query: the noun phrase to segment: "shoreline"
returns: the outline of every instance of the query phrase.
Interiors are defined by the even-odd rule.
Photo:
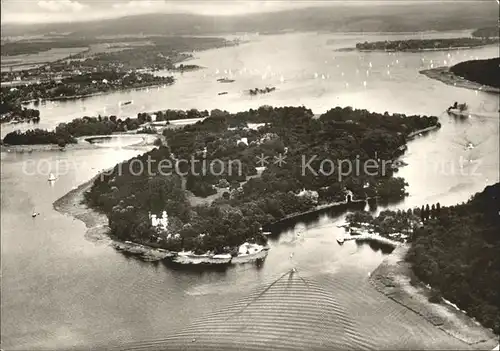
[[[104,91],[87,94],[80,95],[66,96],[50,98],[26,100],[21,102],[21,106],[28,105],[35,102],[40,101],[40,103],[45,102],[68,101],[82,99],[119,92],[125,92],[144,89],[149,88],[153,88],[163,86],[165,85],[170,86],[174,84],[175,80],[174,82],[166,83],[155,83],[150,85],[146,85],[138,87],[132,87],[120,89],[113,89],[108,91]]]
[[[77,219],[83,222],[87,229],[85,237],[91,241],[96,242],[105,242],[110,246],[119,251],[124,251],[136,255],[141,255],[144,260],[149,261],[153,261],[160,260],[167,257],[173,256],[173,253],[162,249],[158,249],[135,243],[119,241],[109,235],[108,219],[105,214],[96,211],[90,208],[82,202],[84,198],[84,193],[92,187],[94,180],[101,175],[99,174],[85,182],[76,188],[71,190],[53,203],[53,208],[58,212],[64,215],[68,215]]]
[[[397,52],[409,53],[428,52],[443,51],[464,50],[468,50],[490,46],[494,45],[498,45],[498,41],[497,43],[493,43],[471,46],[461,46],[441,48],[420,48],[404,50],[392,49],[364,49],[352,48],[353,52],[355,50],[359,52],[388,52],[392,53]],[[350,48],[344,48],[347,49],[352,49]]]
[[[407,136],[407,140],[411,140],[415,137],[420,134],[426,133],[433,130],[439,129],[441,126],[440,124],[436,124],[436,125],[429,126],[429,127],[418,130],[415,131],[408,134]]]
[[[441,330],[451,336],[461,341],[475,349],[491,350],[498,345],[498,337],[490,330],[481,326],[473,319],[461,311],[457,310],[444,300],[438,304],[429,302],[428,297],[431,290],[427,286],[420,282],[414,286],[409,282],[416,278],[411,269],[411,265],[405,261],[405,256],[409,248],[409,244],[401,244],[395,248],[393,252],[388,256],[384,260],[370,275],[369,281],[375,289],[397,303],[416,313]]]
[[[489,93],[500,94],[500,89],[494,87],[483,85],[479,83],[473,82],[456,75],[449,70],[450,67],[445,66],[429,69],[419,71],[419,73],[424,75],[429,78],[434,79],[451,86],[459,87],[478,91],[477,90]]]
[[[88,240],[95,242],[103,242],[119,251],[138,256],[141,260],[148,261],[157,261],[169,258],[175,263],[191,265],[193,264],[210,265],[233,264],[239,264],[252,262],[256,260],[265,258],[269,250],[268,246],[263,247],[260,251],[248,255],[232,257],[229,261],[209,258],[205,260],[201,259],[206,255],[197,255],[194,257],[179,256],[179,253],[134,242],[118,240],[109,234],[109,229],[107,216],[89,207],[83,203],[84,193],[90,189],[93,184],[95,179],[100,176],[100,173],[62,196],[53,203],[53,208],[59,213],[73,217],[83,222],[87,229],[85,236]]]
[[[267,228],[287,222],[287,221],[295,219],[299,217],[308,215],[318,213],[322,211],[327,210],[339,208],[346,207],[345,211],[355,206],[361,204],[365,204],[369,201],[378,198],[376,197],[369,197],[364,199],[354,199],[349,202],[345,201],[341,201],[324,204],[316,206],[309,210],[303,212],[293,213],[273,222],[265,224],[261,227]]]
[[[120,146],[124,149],[139,149],[145,146],[153,146],[154,140],[162,136],[155,134],[133,133],[118,133],[116,134],[88,136],[77,137],[77,142],[68,144],[61,148],[61,147],[55,144],[32,144],[12,145],[4,144],[0,145],[0,152],[17,153],[28,153],[37,152],[56,151],[60,152],[82,150],[94,150],[106,148],[113,148],[113,146],[101,146],[97,143],[92,143],[85,140],[91,138],[115,137],[113,136],[124,137],[135,137],[142,138],[142,141],[130,145]]]

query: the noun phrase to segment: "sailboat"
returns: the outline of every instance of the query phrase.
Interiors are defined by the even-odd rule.
[[[58,178],[52,173],[50,173],[48,179],[48,181],[54,181]]]
[[[133,100],[129,100],[131,101],[119,102],[119,104],[117,105],[122,106],[128,105],[133,103]]]

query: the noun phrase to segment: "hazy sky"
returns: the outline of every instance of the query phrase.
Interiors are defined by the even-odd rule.
[[[2,0],[2,19],[4,23],[20,22],[27,23],[54,22],[117,17],[136,14],[165,12],[166,13],[190,13],[212,15],[226,15],[273,11],[284,9],[318,5],[328,1],[274,1],[254,0],[236,1],[230,0],[214,1],[210,0],[202,1],[167,0],[49,0]]]
[[[2,23],[34,23],[80,21],[104,18],[108,18],[147,13],[190,13],[210,15],[229,15],[276,11],[288,9],[348,3],[362,3],[362,1],[348,0],[276,0],[272,1],[262,0],[221,0],[217,1],[211,0],[200,1],[168,0],[1,0],[1,17]],[[403,0],[393,0],[388,2],[411,2]]]

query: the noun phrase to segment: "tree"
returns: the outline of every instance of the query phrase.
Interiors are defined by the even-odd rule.
[[[238,189],[240,187],[240,183],[238,181],[234,180],[230,182],[230,189],[233,190]]]

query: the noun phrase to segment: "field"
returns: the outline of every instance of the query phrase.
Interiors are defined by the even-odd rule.
[[[46,63],[53,62],[88,50],[88,47],[56,48],[58,47],[44,51],[35,53],[14,55],[10,56],[1,56],[1,67],[2,71],[8,70],[12,68],[13,71],[17,71],[24,70],[36,67]]]

